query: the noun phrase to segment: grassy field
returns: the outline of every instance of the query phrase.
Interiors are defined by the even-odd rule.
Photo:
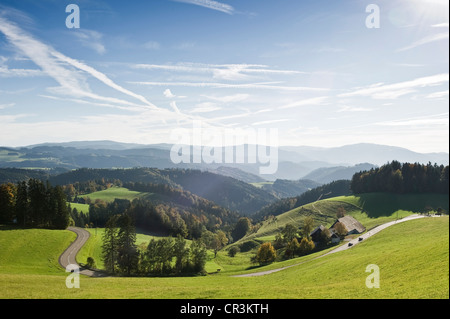
[[[61,274],[62,269],[58,262],[58,258],[76,237],[74,233],[70,231],[34,229],[16,229],[0,228],[0,274]]]
[[[449,208],[449,196],[440,194],[408,194],[406,195],[400,194],[373,193],[354,196],[343,196],[322,200],[299,207],[277,216],[264,222],[257,232],[249,235],[240,240],[239,243],[250,240],[264,241],[269,240],[273,240],[276,234],[280,232],[287,224],[291,223],[298,227],[302,225],[304,217],[311,216],[315,222],[315,227],[321,224],[327,227],[331,226],[336,219],[336,212],[339,207],[343,207],[348,215],[352,216],[362,223],[368,230],[381,224],[416,213],[420,213],[424,211],[425,207],[429,206],[435,209],[441,207],[447,211]]]
[[[76,208],[78,212],[82,212],[86,214],[89,213],[89,206],[88,204],[74,203],[70,203],[70,205],[72,209]]]
[[[295,299],[310,298],[449,298],[449,217],[437,218],[425,218],[398,224],[390,227],[349,250],[312,260],[312,255],[299,258],[278,264],[279,266],[306,261],[302,264],[282,271],[261,277],[236,278],[229,275],[244,272],[241,266],[240,253],[234,259],[220,253],[216,261],[223,266],[223,271],[215,275],[181,278],[91,278],[82,276],[79,289],[67,289],[65,285],[64,269],[55,269],[56,250],[61,251],[64,245],[72,240],[70,232],[64,231],[55,231],[49,236],[59,240],[42,239],[34,230],[0,231],[1,254],[0,283],[0,298],[161,298],[165,299],[176,298],[182,299],[201,298],[242,298],[246,299],[275,298]],[[364,283],[368,275],[365,271],[368,264],[377,264],[380,269],[380,288],[368,289]],[[36,243],[33,250],[42,247],[40,252],[28,257],[30,250],[23,244],[4,250],[5,244],[10,246],[16,239],[18,235],[25,244],[29,239],[34,239]],[[20,261],[27,261],[28,267],[19,266]],[[271,265],[253,271],[261,271],[275,266]],[[24,271],[17,271],[17,266]]]
[[[112,202],[116,199],[126,199],[131,201],[137,198],[151,196],[151,193],[144,193],[130,190],[126,188],[120,187],[111,187],[111,188],[104,190],[91,193],[81,196],[81,197],[85,198],[89,197],[93,203],[97,198],[106,202]],[[70,203],[72,209],[75,208],[80,212],[87,213],[89,212],[89,204],[74,203]]]
[[[151,194],[147,193],[144,193],[136,191],[132,191],[126,188],[120,187],[111,187],[111,188],[104,190],[88,194],[81,196],[85,198],[88,197],[94,202],[97,198],[106,202],[113,202],[115,198],[132,200],[138,198],[142,196],[147,196]]]
[[[248,183],[258,188],[262,188],[265,185],[271,185],[275,182],[271,181],[268,181],[264,182],[260,182]]]

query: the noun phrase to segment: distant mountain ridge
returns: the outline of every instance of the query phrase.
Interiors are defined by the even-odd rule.
[[[248,162],[248,158],[244,154],[243,163],[186,163],[176,164],[172,162],[170,157],[172,145],[168,144],[158,144],[150,145],[109,141],[75,141],[64,143],[46,143],[21,147],[0,147],[0,168],[30,168],[47,170],[56,168],[69,170],[83,168],[118,168],[151,167],[160,169],[171,168],[208,170],[227,176],[231,176],[246,182],[257,182],[263,180],[274,181],[278,179],[287,179],[291,180],[310,179],[320,183],[329,182],[329,179],[316,180],[310,176],[314,170],[335,167],[348,167],[364,163],[369,163],[380,166],[393,160],[404,162],[433,163],[448,165],[449,161],[449,153],[430,153],[424,154],[411,151],[405,148],[373,144],[356,144],[339,147],[327,148],[304,146],[282,146],[278,148],[278,168],[275,174],[269,175],[263,175],[259,173],[260,163],[253,164]],[[350,178],[345,175],[338,178]],[[247,144],[244,148],[248,148]]]
[[[368,163],[362,163],[352,166],[348,166],[326,167],[320,168],[315,170],[304,176],[304,179],[307,179],[315,181],[319,183],[326,184],[338,180],[351,180],[352,176],[356,173],[363,171],[368,171],[373,168],[377,168],[379,166]]]

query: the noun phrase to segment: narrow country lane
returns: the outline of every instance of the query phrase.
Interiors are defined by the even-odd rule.
[[[103,277],[106,275],[100,271],[96,271],[88,269],[85,269],[78,265],[76,260],[76,256],[80,250],[89,238],[91,234],[83,228],[75,227],[68,227],[67,230],[75,232],[77,236],[75,240],[63,253],[60,257],[59,260],[60,265],[65,269],[69,264],[77,265],[80,269],[80,274],[93,277]]]
[[[346,243],[327,253],[306,261],[292,265],[284,267],[266,271],[251,273],[250,274],[236,275],[231,277],[250,277],[261,276],[273,273],[309,262],[310,261],[326,256],[331,254],[349,249],[361,242],[358,238],[362,238],[364,240],[374,235],[380,231],[395,224],[403,222],[420,218],[424,218],[426,216],[414,214],[401,219],[389,222],[376,227],[365,233]],[[349,246],[348,243],[353,244]]]

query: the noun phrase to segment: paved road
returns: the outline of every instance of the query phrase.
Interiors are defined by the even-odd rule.
[[[73,227],[69,227],[66,229],[75,232],[77,236],[75,240],[63,253],[60,257],[59,260],[60,265],[65,269],[69,264],[78,265],[80,271],[80,275],[81,274],[93,277],[100,277],[105,275],[102,272],[85,269],[79,266],[76,260],[76,256],[77,254],[89,238],[91,234],[83,228]]]
[[[331,251],[327,253],[306,261],[292,265],[284,267],[271,270],[253,273],[233,276],[231,277],[248,277],[261,276],[273,273],[296,266],[300,265],[305,263],[331,254],[349,249],[360,243],[359,238],[363,238],[362,242],[363,241],[379,232],[380,231],[386,228],[399,223],[420,218],[426,217],[422,215],[411,215],[401,219],[383,224],[378,226],[364,234],[359,236],[345,244],[342,245]],[[350,246],[347,244],[349,243],[353,244]]]

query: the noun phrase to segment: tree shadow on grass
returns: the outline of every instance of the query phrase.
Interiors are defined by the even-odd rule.
[[[399,210],[410,211],[414,213],[423,213],[430,209],[435,210],[440,207],[447,211],[449,208],[449,196],[446,194],[403,194],[381,193],[371,193],[367,194],[359,194],[355,196],[358,198],[358,205],[369,218],[375,218],[387,216],[390,216]]]

